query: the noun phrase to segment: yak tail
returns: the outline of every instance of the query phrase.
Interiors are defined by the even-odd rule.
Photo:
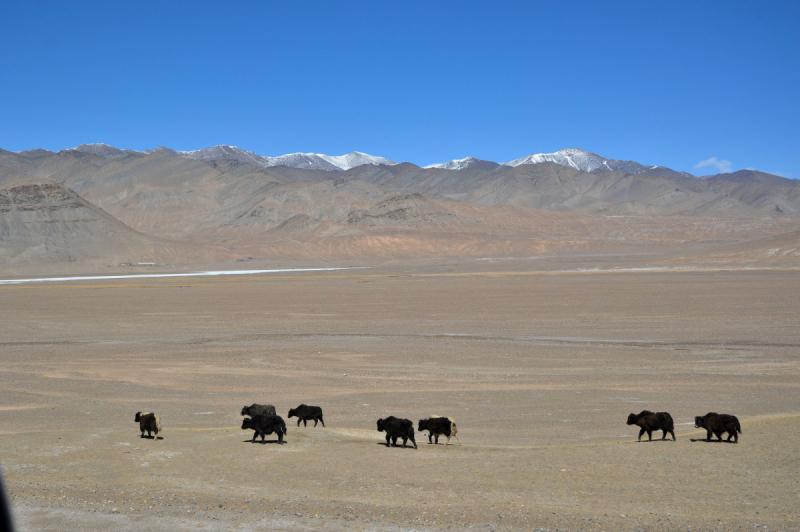
[[[739,433],[743,433],[741,429],[741,427],[737,419],[737,424],[736,428],[738,432]]]
[[[154,414],[156,426],[156,429],[159,431],[157,432],[162,432],[162,427],[160,417],[158,414]]]

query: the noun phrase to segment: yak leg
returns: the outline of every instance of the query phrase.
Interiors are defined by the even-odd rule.
[[[712,441],[712,431],[708,430],[707,431],[707,441]]]
[[[429,444],[432,444],[433,443],[432,440],[433,433],[431,432],[430,431],[428,436],[429,440]]]
[[[318,422],[317,418],[315,418],[314,421],[314,427],[316,427]]]
[[[437,432],[434,436],[435,444],[438,445],[438,439],[440,435]]]
[[[154,442],[157,441],[158,436],[158,432],[157,428],[154,432],[154,437],[153,435]]]
[[[390,445],[390,436],[387,432],[386,437],[386,446],[389,447]]]
[[[448,445],[451,438],[451,437],[452,436],[448,435],[444,445],[446,446]]]
[[[648,441],[652,441],[652,432],[651,430],[647,430],[648,437]]]
[[[715,434],[717,437],[719,442],[723,441],[722,440],[722,432],[720,431],[718,432],[715,433]]]
[[[673,441],[676,441],[676,439],[675,435],[674,430],[670,430],[669,432],[670,432],[673,438]]]
[[[320,417],[319,420],[322,424],[324,428],[325,426],[325,424],[323,419],[321,415]]]
[[[304,417],[303,421],[304,427],[307,427],[307,421]]]
[[[639,433],[637,442],[638,441],[642,441],[641,440],[642,435],[646,432],[646,429],[642,428]]]
[[[301,418],[298,418],[297,426],[299,427],[300,424],[302,420]]]

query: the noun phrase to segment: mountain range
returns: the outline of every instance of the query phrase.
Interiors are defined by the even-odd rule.
[[[331,171],[348,170],[365,164],[380,165],[395,165],[400,163],[387,159],[359,152],[338,156],[310,153],[295,153],[274,157],[266,157],[234,146],[220,145],[193,151],[179,151],[160,146],[152,150],[138,151],[121,149],[101,144],[86,144],[63,150],[106,157],[122,158],[130,156],[144,156],[158,152],[205,162],[221,160],[233,160],[265,168],[280,166],[295,168]],[[505,169],[521,165],[551,162],[586,172],[620,172],[635,174],[647,172],[654,173],[692,175],[685,172],[676,172],[668,168],[659,166],[648,166],[632,161],[609,159],[588,151],[571,148],[548,154],[534,154],[503,163],[499,163],[470,157],[429,165],[425,167],[453,170],[472,169],[488,169],[493,170],[501,167]],[[19,152],[23,157],[34,158],[55,154],[50,150],[34,149]]]
[[[262,167],[284,166],[293,168],[312,169],[329,171],[346,170],[364,164],[398,164],[393,161],[380,157],[373,156],[359,152],[354,152],[340,156],[331,156],[322,154],[306,153],[296,153],[288,154],[277,157],[266,157],[234,146],[220,145],[200,150],[188,151],[179,151],[161,146],[151,150],[140,151],[121,149],[102,143],[80,145],[63,151],[115,158],[119,159],[132,156],[144,156],[154,153],[167,153],[177,157],[192,159],[204,162],[208,162],[220,160],[234,160],[244,163]],[[19,152],[22,156],[29,158],[37,158],[55,154],[57,152],[41,149],[33,149]]]
[[[471,157],[427,166],[424,168],[437,168],[453,170],[458,170],[475,168],[482,169],[496,169],[500,167],[514,167],[522,165],[550,162],[585,172],[621,172],[631,174],[637,174],[646,172],[664,174],[679,174],[689,177],[694,177],[685,172],[679,173],[665,167],[657,166],[646,166],[633,161],[607,159],[597,154],[583,150],[571,148],[548,154],[534,154],[504,163],[496,163]]]
[[[447,256],[524,256],[568,250],[575,252],[619,252],[727,245],[800,230],[800,185],[797,181],[750,170],[701,178],[663,168],[607,159],[578,149],[535,155],[504,164],[472,159],[443,168],[393,162],[356,152],[342,157],[297,153],[270,159],[226,145],[187,153],[161,147],[144,153],[95,143],[59,152],[32,150],[16,153],[0,149],[0,264],[63,263],[73,261],[213,261],[260,257],[324,260],[339,258],[397,258]]]

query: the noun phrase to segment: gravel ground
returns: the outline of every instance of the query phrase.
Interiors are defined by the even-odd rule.
[[[99,281],[0,287],[2,334],[0,348],[0,462],[20,530],[256,530],[677,530],[796,530],[800,521],[799,453],[800,419],[800,281],[797,270],[755,271],[569,273],[427,266],[423,275],[406,268],[211,279]],[[271,403],[282,416],[301,402],[323,406],[327,428],[298,427],[289,419],[286,445],[250,443],[252,432],[239,430],[241,406],[254,402]],[[463,445],[431,445],[417,433],[418,448],[386,448],[374,420],[392,414],[416,420],[434,413],[455,417]],[[628,414],[645,409],[672,412],[678,441],[636,442],[637,428],[624,425]],[[707,443],[691,420],[711,410],[739,415],[743,430],[739,444]],[[164,425],[163,439],[141,439],[133,417],[138,409],[159,412]]]

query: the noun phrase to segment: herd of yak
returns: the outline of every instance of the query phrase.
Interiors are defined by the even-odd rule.
[[[738,417],[727,414],[719,414],[715,412],[710,412],[703,416],[695,416],[695,427],[707,430],[707,441],[712,441],[712,433],[721,442],[723,433],[728,433],[727,443],[733,438],[734,443],[738,443],[738,434],[742,433]],[[654,413],[645,409],[637,415],[632,413],[628,416],[627,425],[636,425],[640,427],[638,441],[640,441],[643,434],[647,432],[648,440],[652,440],[652,432],[662,430],[662,440],[665,440],[668,433],[672,435],[673,441],[675,441],[674,426],[672,416],[667,412],[660,412]]]
[[[254,431],[252,441],[255,442],[258,436],[264,443],[266,435],[277,434],[278,444],[283,444],[287,431],[285,421],[276,413],[275,406],[254,404],[242,408],[241,413],[244,417],[241,429]],[[413,423],[409,420],[391,416],[377,421],[378,431],[386,433],[386,446],[397,446],[397,440],[401,439],[405,448],[409,439],[416,450]],[[444,435],[447,439],[445,445],[449,444],[451,437],[455,436],[461,446],[455,421],[451,418],[432,415],[427,419],[419,420],[418,431],[429,430],[429,443],[438,443],[439,437]],[[160,415],[148,412],[136,412],[134,421],[139,423],[142,439],[146,432],[148,437],[152,437],[155,442],[158,438],[158,433],[162,431]],[[314,427],[319,423],[325,426],[321,407],[302,404],[295,408],[289,410],[288,418],[298,417],[297,426],[302,422],[306,427],[308,421],[314,421]]]
[[[255,442],[258,435],[264,443],[266,435],[277,434],[278,444],[283,444],[287,430],[284,420],[277,414],[274,406],[268,405],[253,404],[242,408],[241,415],[246,416],[243,420],[241,429],[254,431],[252,441]],[[712,441],[712,434],[721,442],[723,433],[728,433],[727,442],[738,443],[738,434],[742,433],[738,418],[732,415],[711,412],[703,416],[695,416],[695,428],[704,428],[707,432],[707,441]],[[669,413],[644,410],[638,414],[630,413],[626,424],[640,427],[638,442],[646,431],[650,441],[654,431],[662,430],[662,441],[670,433],[676,441],[673,420]],[[390,416],[377,421],[377,431],[385,432],[386,446],[397,446],[397,439],[402,439],[402,446],[406,447],[409,439],[417,449],[412,420]],[[451,437],[455,436],[461,446],[455,421],[450,417],[431,416],[419,421],[417,431],[422,432],[427,430],[429,443],[438,443],[440,435],[446,437],[445,445],[449,444]],[[302,422],[306,427],[308,421],[314,421],[314,427],[319,423],[325,426],[321,407],[302,404],[295,408],[289,410],[288,418],[298,417],[297,426]],[[155,441],[162,430],[160,415],[148,412],[137,412],[134,420],[140,424],[141,438],[147,432],[148,438],[152,436]]]

